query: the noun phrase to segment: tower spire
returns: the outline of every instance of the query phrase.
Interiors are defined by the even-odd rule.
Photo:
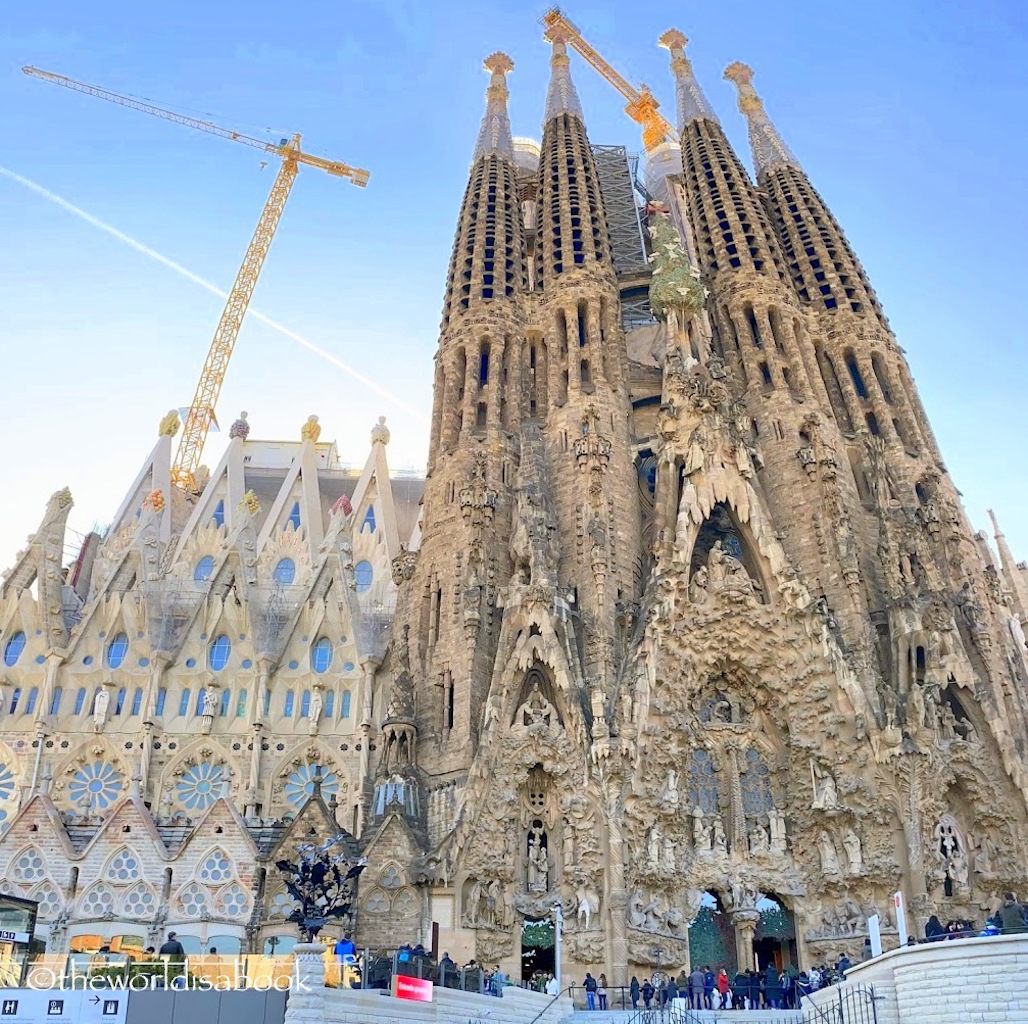
[[[570,62],[567,52],[567,34],[562,28],[555,27],[548,30],[545,37],[552,44],[551,67],[551,75],[547,95],[544,119],[544,125],[552,119],[564,113],[576,115],[580,120],[584,120],[580,101],[570,74]]]
[[[799,168],[799,163],[782,140],[767,114],[762,101],[753,88],[752,81],[754,73],[752,68],[741,62],[734,62],[725,69],[724,78],[734,83],[738,90],[738,106],[747,121],[749,136],[754,162],[758,176],[780,166],[790,166]]]
[[[486,92],[487,103],[473,157],[473,162],[484,156],[497,155],[513,161],[514,157],[512,136],[507,107],[509,93],[506,83],[506,75],[514,69],[513,59],[498,50],[485,59],[484,68],[491,73],[491,80]]]
[[[713,109],[696,80],[691,64],[685,54],[685,47],[688,42],[687,37],[677,29],[668,29],[658,40],[660,45],[668,49],[672,56],[672,68],[676,81],[677,112],[679,128],[682,128],[696,120],[705,119],[715,123],[720,123]]]

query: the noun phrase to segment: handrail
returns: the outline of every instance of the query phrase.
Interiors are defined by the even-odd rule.
[[[552,997],[551,999],[547,1004],[528,1024],[536,1024],[540,1019],[553,1005],[562,995],[569,994],[575,986],[568,986],[566,989],[562,990]]]

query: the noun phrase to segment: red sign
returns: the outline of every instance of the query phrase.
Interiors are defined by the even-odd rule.
[[[399,999],[428,1002],[432,1001],[433,984],[430,980],[404,976],[395,975],[392,980],[392,994]]]

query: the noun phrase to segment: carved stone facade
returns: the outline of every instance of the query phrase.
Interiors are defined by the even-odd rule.
[[[345,487],[312,422],[284,466],[262,466],[244,420],[199,497],[170,488],[170,435],[164,434],[108,534],[82,555],[92,566],[58,586],[67,494],[54,495],[42,527],[3,584],[0,617],[4,653],[0,810],[12,824],[0,844],[8,879],[47,904],[53,942],[123,914],[114,895],[84,904],[70,872],[99,848],[120,857],[113,821],[131,805],[153,853],[150,929],[167,923],[195,937],[220,904],[184,852],[197,846],[207,804],[226,814],[224,852],[249,899],[246,944],[285,934],[288,909],[260,869],[283,836],[345,824],[369,860],[358,899],[357,942],[384,948],[439,937],[441,950],[520,974],[524,925],[563,911],[565,970],[604,972],[613,983],[690,963],[815,962],[861,951],[868,915],[881,914],[886,942],[895,941],[892,894],[902,891],[918,928],[930,913],[981,920],[999,891],[1024,888],[1028,792],[1028,650],[1024,647],[1028,585],[997,530],[998,558],[965,520],[900,349],[840,228],[766,117],[746,67],[732,65],[759,172],[756,186],[733,152],[674,31],[664,35],[677,85],[683,175],[666,193],[682,201],[670,223],[652,223],[656,324],[644,343],[625,334],[603,192],[562,38],[556,34],[541,148],[515,147],[506,113],[508,57],[491,55],[487,107],[458,224],[436,362],[428,479],[388,482],[385,425],[374,428],[369,466]],[[305,801],[320,766],[323,800]]]
[[[680,244],[666,222],[653,224],[655,306],[664,318],[658,376],[629,361],[620,323],[603,200],[563,41],[553,35],[553,68],[537,170],[512,143],[505,110],[507,58],[491,57],[487,112],[459,222],[437,359],[434,419],[419,552],[399,584],[397,614],[406,640],[388,654],[382,671],[415,687],[416,769],[394,782],[425,837],[426,920],[440,925],[441,948],[519,973],[522,926],[563,908],[566,971],[604,971],[612,982],[687,965],[691,952],[731,964],[819,962],[842,952],[859,958],[869,915],[880,912],[886,943],[895,941],[892,894],[902,890],[918,927],[929,913],[980,920],[1000,889],[1023,885],[1026,803],[1023,577],[1003,547],[998,561],[966,522],[896,341],[843,234],[764,114],[747,68],[733,65],[759,168],[758,190],[733,153],[674,32],[665,36],[679,90],[684,210],[692,243]],[[383,759],[376,770],[383,786],[393,771]]]

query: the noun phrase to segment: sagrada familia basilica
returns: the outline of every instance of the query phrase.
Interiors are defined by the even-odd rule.
[[[562,910],[565,971],[604,971],[613,983],[695,962],[811,965],[843,952],[858,958],[871,914],[879,913],[887,946],[897,940],[892,894],[902,892],[912,931],[931,914],[980,921],[1003,889],[1025,887],[1028,825],[1028,569],[968,524],[898,342],[842,229],[766,115],[746,65],[729,66],[752,142],[755,181],[732,149],[675,32],[667,32],[681,140],[639,211],[623,149],[591,144],[561,35],[555,32],[541,143],[512,138],[506,107],[511,59],[496,53],[450,262],[438,350],[427,477],[390,474],[385,421],[375,425],[364,470],[348,471],[312,416],[297,442],[251,441],[245,413],[233,426],[223,458],[191,494],[171,485],[174,416],[169,417],[107,532],[89,537],[71,566],[62,560],[72,495],[60,490],[0,587],[0,869],[8,891],[37,901],[47,950],[145,947],[174,927],[190,951],[283,951],[292,943],[291,902],[273,865],[308,837],[339,834],[367,861],[351,926],[359,946],[386,949],[417,941],[520,974],[528,925]]]

